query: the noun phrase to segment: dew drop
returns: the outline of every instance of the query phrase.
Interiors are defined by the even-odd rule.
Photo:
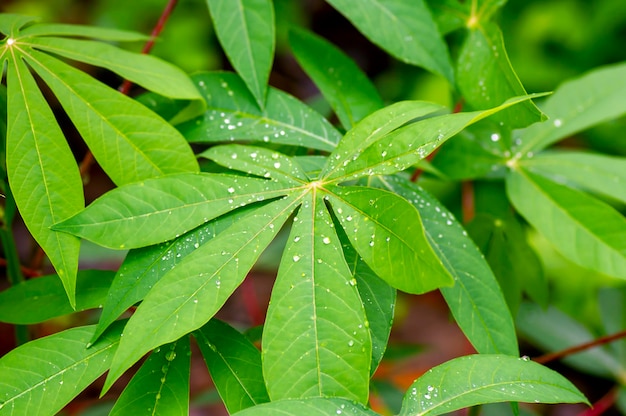
[[[176,357],[176,353],[175,351],[171,351],[167,353],[165,357],[167,361],[173,361]]]
[[[346,219],[348,221],[352,221],[352,216],[347,216]]]
[[[322,240],[324,244],[330,244],[331,241],[329,237],[324,237],[323,240]]]
[[[228,193],[232,193],[231,194],[235,192],[235,189],[232,187],[230,187],[227,189]]]
[[[294,254],[293,259],[294,262],[298,262],[300,260],[300,256],[296,255],[295,256]]]
[[[279,169],[281,165],[279,162],[275,162],[277,163],[274,163],[274,167],[277,169]]]
[[[498,133],[494,133],[492,134],[491,135],[491,141],[496,142],[500,140],[500,135]]]
[[[553,123],[556,128],[557,126],[557,128],[562,126],[562,120],[560,119],[555,119]]]
[[[354,346],[354,342],[355,341],[351,340],[348,342],[348,346],[350,347]]]

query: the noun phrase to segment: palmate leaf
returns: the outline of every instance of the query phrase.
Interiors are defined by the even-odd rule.
[[[161,95],[172,98],[194,100],[202,98],[196,87],[182,70],[154,56],[129,52],[99,41],[71,39],[56,37],[34,37],[26,39],[22,35],[19,40],[26,41],[33,48],[65,57],[74,60],[109,69],[123,78]]]
[[[297,198],[292,196],[271,203],[250,212],[234,224],[186,257],[177,267],[169,272],[158,281],[137,309],[125,328],[120,347],[115,356],[103,390],[107,391],[115,380],[144,354],[154,348],[177,339],[199,328],[208,322],[241,283],[262,252],[273,239],[296,206]]]
[[[76,304],[74,299],[80,240],[73,236],[50,230],[51,225],[78,212],[84,205],[81,180],[77,165],[53,114],[25,64],[18,58],[13,58],[7,72],[8,92],[7,171],[10,186],[18,208],[24,221],[30,232],[49,258],[63,284],[71,305]],[[11,49],[12,56],[19,56],[19,52]]]
[[[207,109],[203,116],[178,125],[179,129],[191,143],[208,143],[241,140],[292,145],[327,151],[332,151],[341,138],[341,134],[321,115],[292,96],[273,88],[268,89],[265,108],[261,111],[240,77],[235,74],[226,72],[197,73],[193,78],[206,102]]]
[[[513,96],[519,96],[527,94],[514,71],[509,60],[505,49],[501,31],[494,23],[484,22],[470,29],[459,56],[457,70],[457,82],[463,96],[469,105],[475,109],[487,109]],[[522,128],[545,118],[532,101],[527,101],[511,109],[505,110],[494,116],[494,120],[500,122],[509,129]]]
[[[329,397],[323,398],[287,399],[274,401],[244,410],[235,414],[237,416],[274,416],[279,414],[282,416],[326,416],[330,415],[351,416],[378,416],[378,414],[365,406],[346,399]]]
[[[477,351],[481,353],[496,353],[514,355],[519,353],[513,320],[502,293],[492,272],[479,250],[453,215],[439,202],[422,188],[403,177],[397,176],[381,177],[373,181],[372,186],[381,186],[407,199],[413,206],[419,210],[425,233],[433,249],[454,279],[454,286],[440,289],[457,323]]]
[[[480,404],[510,401],[538,403],[588,403],[587,399],[573,384],[556,372],[531,361],[504,355],[481,354],[456,358],[431,369],[412,384],[404,398],[402,409],[399,416],[433,416]]]
[[[99,270],[82,270],[77,273],[76,290],[76,302],[73,308],[70,304],[62,284],[57,275],[50,275],[31,279],[0,292],[0,322],[25,325],[39,323],[57,317],[84,310],[102,307],[115,273],[111,271]]]
[[[216,319],[213,319],[193,334],[197,341],[214,383],[227,409],[230,414],[263,403],[270,402],[263,378],[261,359],[261,353],[250,341],[247,337],[225,323]]]
[[[545,122],[536,124],[521,131],[515,143],[515,151],[523,156],[530,151],[535,152],[575,133],[601,123],[618,117],[626,113],[626,102],[623,98],[626,93],[626,62],[593,70],[579,78],[563,83],[552,96],[548,98],[542,106],[542,111],[551,119]]]
[[[619,278],[626,278],[626,219],[611,206],[584,193],[559,184],[541,176],[529,172],[522,168],[518,168],[509,174],[506,181],[507,194],[514,206],[522,216],[552,243],[559,252],[576,264]]]
[[[353,246],[371,269],[391,286],[408,293],[422,293],[452,284],[453,280],[440,259],[436,256],[426,238],[418,211],[406,200],[391,192],[363,187],[337,187],[329,190],[328,199],[336,216]]]
[[[423,67],[446,78],[450,83],[454,85],[454,74],[446,46],[433,19],[430,11],[423,0],[417,0],[409,2],[402,0],[363,0],[357,3],[347,0],[326,0],[356,26],[358,30],[375,43],[402,61]]]
[[[175,342],[156,349],[141,367],[128,384],[116,402],[109,415],[114,416],[137,415],[147,414],[152,415],[185,416],[189,414],[190,352],[189,337],[185,336]]]
[[[375,87],[369,79],[352,60],[332,44],[317,36],[304,30],[292,29],[289,34],[289,42],[296,59],[300,65],[320,90],[325,99],[329,102],[344,128],[348,131],[356,123],[369,114],[383,107],[383,101]]]
[[[255,98],[260,108],[264,108],[266,90],[274,52],[275,42],[274,12],[272,0],[207,0],[212,19],[218,39],[232,65],[240,75]]]
[[[114,353],[118,345],[123,322],[120,322],[110,329],[102,339],[90,348],[85,347],[95,328],[90,326],[74,328],[32,341],[12,350],[0,359],[0,415],[28,415],[55,414],[108,369]]]
[[[38,19],[32,16],[27,16],[15,14],[5,13],[0,13],[0,32],[8,37],[16,36],[19,30],[30,23],[36,22]]]
[[[145,41],[149,39],[149,36],[136,32],[112,28],[88,26],[84,25],[49,23],[39,23],[27,27],[20,31],[20,35],[24,37],[55,36],[71,36],[85,38],[92,38],[101,40],[126,42]]]
[[[271,180],[230,175],[195,173],[166,176],[120,187],[108,192],[78,214],[54,226],[54,230],[59,230],[85,238],[105,247],[117,249],[142,247],[170,240],[216,217],[239,207],[256,202],[285,195],[289,187]]]
[[[371,355],[371,341],[364,309],[353,279],[343,256],[339,239],[336,234],[322,195],[314,188],[303,196],[302,204],[293,224],[281,261],[276,282],[273,289],[263,333],[263,371],[269,395],[272,400],[325,396],[343,397],[367,404]]]
[[[190,147],[176,130],[162,119],[138,103],[66,64],[37,51],[31,51],[26,57],[27,61],[50,87],[61,103],[81,135],[85,140],[102,168],[117,185],[125,184],[170,173],[189,172],[198,171],[198,166]]]

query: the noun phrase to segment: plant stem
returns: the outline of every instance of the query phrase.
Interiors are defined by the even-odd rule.
[[[593,403],[591,408],[582,412],[577,416],[599,416],[603,414],[612,407],[615,403],[618,397],[619,387],[615,386],[601,398],[597,402]]]
[[[474,218],[475,214],[474,185],[472,181],[463,181],[461,191],[462,215],[463,223],[466,224]]]
[[[551,361],[557,360],[579,352],[605,344],[626,337],[626,330],[624,330],[614,334],[605,336],[589,342],[571,347],[557,352],[545,354],[535,358],[532,360],[541,364],[545,364]]]

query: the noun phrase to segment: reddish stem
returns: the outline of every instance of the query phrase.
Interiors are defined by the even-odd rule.
[[[263,324],[264,320],[264,314],[259,302],[257,295],[255,290],[254,283],[251,278],[253,276],[248,276],[242,283],[240,286],[241,294],[243,301],[245,307],[248,313],[252,326],[257,326]]]
[[[553,353],[549,353],[538,357],[532,360],[541,364],[545,364],[551,361],[557,360],[576,353],[595,347],[626,337],[626,330],[624,330],[614,334],[605,336],[589,342],[575,346],[559,351]]]
[[[472,181],[463,181],[461,191],[462,207],[462,211],[463,223],[467,224],[469,222],[474,218],[475,214],[474,185]]]
[[[22,273],[25,277],[37,277],[43,275],[40,271],[25,267],[26,266],[20,266],[20,269]],[[0,267],[6,267],[8,263],[6,259],[2,258],[0,258]]]
[[[618,396],[619,387],[615,386],[596,402],[592,406],[590,409],[587,409],[579,414],[578,416],[599,416],[603,414],[613,406],[617,400]]]

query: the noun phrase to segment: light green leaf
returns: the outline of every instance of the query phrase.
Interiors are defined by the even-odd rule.
[[[281,260],[268,311],[263,333],[263,371],[269,395],[272,400],[327,396],[341,397],[366,403],[368,398],[371,354],[371,341],[364,309],[353,279],[345,261],[339,240],[334,229],[322,195],[313,189],[303,197],[302,205],[295,219]]]
[[[167,273],[178,265],[185,257],[210,240],[233,223],[241,214],[240,209],[236,212],[225,214],[219,218],[202,225],[175,239],[158,245],[131,250],[120,267],[111,285],[95,332],[91,342],[95,341],[113,321],[134,304],[142,300],[154,285]]]
[[[355,416],[378,416],[378,414],[367,407],[346,399],[327,397],[329,398],[309,398],[297,400],[293,399],[279,400],[253,407],[243,411],[236,413],[236,416],[275,416],[279,414],[282,416],[326,416],[330,415]]]
[[[294,163],[293,159],[278,152],[259,147],[239,145],[227,145],[215,146],[200,154],[199,156],[211,159],[217,163],[230,169],[234,169],[249,174],[255,175],[298,186],[308,182],[308,177],[298,163]]]
[[[270,180],[229,175],[200,173],[196,174],[191,173],[166,176],[116,188],[106,193],[75,216],[55,225],[54,229],[80,236],[103,246],[118,249],[138,248],[167,241],[229,211],[248,204],[283,195],[288,191],[284,185]]]
[[[16,36],[20,30],[22,28],[30,23],[36,22],[38,19],[37,17],[21,15],[17,14],[5,13],[0,13],[0,33],[1,33],[7,36]]]
[[[615,157],[606,155],[594,154],[587,152],[561,151],[547,151],[539,154],[531,158],[519,160],[519,164],[531,171],[550,178],[557,182],[573,183],[586,189],[626,203],[626,158]]]
[[[49,319],[69,314],[78,311],[102,307],[115,273],[111,271],[97,270],[83,270],[78,272],[76,286],[76,303],[74,309],[70,304],[62,284],[57,275],[50,275],[31,279],[0,292],[0,321],[15,324],[23,325],[39,323]]]
[[[330,4],[346,17],[361,32],[373,42],[404,62],[424,67],[428,70],[441,75],[454,85],[454,74],[446,46],[433,19],[430,11],[423,0],[416,0],[409,2],[402,0],[362,0],[357,3],[349,0],[326,0]]]
[[[333,211],[354,247],[366,263],[378,276],[397,289],[410,293],[422,293],[453,284],[453,279],[440,260],[433,251],[426,238],[419,213],[408,201],[391,192],[363,187],[337,187],[330,190],[328,195]]]
[[[586,194],[551,181],[543,177],[519,168],[510,173],[506,181],[508,197],[520,214],[555,246],[558,251],[576,264],[613,276],[626,279],[626,219],[611,206]]]
[[[563,83],[552,96],[548,98],[542,107],[543,111],[551,120],[534,125],[522,131],[520,136],[516,142],[516,153],[525,154],[531,151],[536,152],[562,139],[593,126],[621,116],[626,113],[626,101],[624,97],[626,93],[626,62],[596,69],[579,78]]]
[[[75,305],[75,289],[80,243],[79,238],[50,230],[53,224],[78,212],[84,205],[82,190],[82,183],[76,162],[50,108],[25,64],[19,59],[8,64],[8,117],[7,148],[7,172],[10,186],[18,208],[23,219],[30,232],[46,253],[63,284],[71,305]]]
[[[261,353],[245,336],[229,325],[216,319],[211,319],[206,325],[193,333],[195,337],[211,375],[213,381],[227,409],[230,414],[263,403],[270,402],[263,378],[261,359]]]
[[[113,41],[131,42],[148,40],[149,36],[137,32],[117,29],[113,28],[98,27],[82,25],[49,23],[41,23],[32,25],[19,32],[21,37],[58,36],[71,36],[104,40]]]
[[[56,95],[100,165],[116,184],[120,185],[170,173],[198,171],[198,166],[191,149],[182,136],[169,124],[143,106],[76,69],[58,60],[33,50],[27,57],[28,61]]]
[[[141,415],[150,415],[187,416],[189,412],[190,355],[189,337],[185,336],[175,342],[156,349],[133,377],[120,396],[109,414],[110,416]]]
[[[186,334],[199,328],[208,322],[241,283],[261,253],[269,244],[294,209],[297,199],[292,197],[273,202],[250,212],[230,227],[190,254],[175,268],[162,277],[154,286],[129,321],[124,332],[120,348],[115,356],[104,387],[105,392],[115,380],[144,354],[154,348],[177,339]]]
[[[523,302],[520,306],[516,320],[516,326],[520,333],[520,337],[546,352],[554,352],[592,341],[597,337],[579,322],[553,307],[545,309],[535,304]],[[585,373],[592,374],[596,376],[610,378],[614,377],[624,379],[624,369],[617,359],[604,348],[593,348],[563,358],[563,362]]]
[[[505,49],[501,31],[494,23],[485,22],[470,30],[461,50],[457,65],[457,82],[463,97],[473,109],[487,109],[511,97],[525,95],[526,91],[514,71],[509,60]],[[509,129],[525,127],[535,122],[543,120],[542,114],[532,101],[527,101],[511,109],[505,110],[494,116],[494,120],[500,122]]]
[[[300,65],[320,90],[325,99],[329,102],[344,128],[348,131],[356,123],[371,113],[383,107],[383,101],[375,87],[369,79],[353,61],[334,45],[324,39],[304,30],[294,29],[289,32],[289,42],[295,57]]]
[[[481,354],[459,357],[433,368],[415,381],[406,394],[400,416],[419,416],[426,415],[433,416],[480,404],[510,401],[537,403],[589,403],[585,397],[572,383],[556,372],[531,361],[504,355]]]
[[[419,210],[427,238],[435,253],[441,260],[454,279],[454,286],[440,289],[457,323],[477,351],[481,353],[499,353],[513,355],[519,354],[513,319],[497,282],[489,266],[476,246],[450,211],[421,187],[400,176],[376,178],[384,188],[394,192],[410,201],[413,206]]]
[[[318,113],[295,98],[279,90],[272,88],[268,90],[265,108],[260,110],[241,79],[236,74],[224,72],[198,73],[193,77],[206,101],[207,109],[203,116],[181,124],[177,127],[190,142],[199,143],[210,143],[236,140],[242,140],[292,145],[327,151],[332,151],[341,138],[341,134],[325,119]]]
[[[268,80],[275,48],[275,34],[273,5],[271,0],[207,0],[212,19],[218,39],[231,63],[254,96],[260,108],[264,108]]]
[[[28,39],[28,44],[34,48],[65,57],[74,60],[105,68],[138,85],[162,95],[173,98],[194,100],[202,98],[198,90],[185,73],[180,69],[171,64],[151,55],[134,53],[123,50],[109,44],[97,41],[70,39],[52,37],[38,38]]]
[[[36,415],[55,414],[107,370],[118,344],[123,323],[118,323],[97,343],[90,348],[85,347],[93,332],[94,326],[89,326],[74,328],[32,341],[12,350],[0,359],[0,415]]]

